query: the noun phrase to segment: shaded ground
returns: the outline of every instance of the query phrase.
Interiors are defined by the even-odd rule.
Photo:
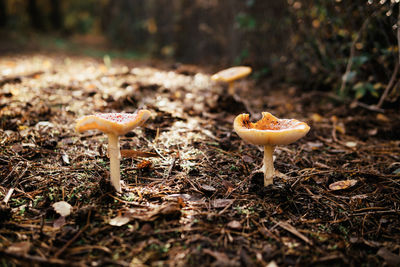
[[[305,93],[294,87],[273,88],[267,84],[255,85],[250,82],[237,83],[237,99],[224,96],[226,88],[210,81],[210,76],[195,66],[172,65],[158,69],[153,67],[137,66],[132,62],[113,62],[107,66],[90,58],[38,54],[0,57],[0,194],[2,202],[0,213],[0,255],[2,265],[20,265],[24,264],[146,266],[257,266],[332,265],[398,265],[400,261],[400,115],[398,110],[387,110],[383,115],[354,105],[343,105],[328,94],[312,92]],[[279,117],[305,120],[311,127],[309,134],[294,144],[276,149],[275,167],[288,177],[276,178],[272,187],[262,188],[262,175],[252,173],[261,165],[262,150],[239,139],[232,129],[233,118],[241,112],[253,112],[252,119],[259,118],[261,111],[269,111]],[[123,184],[123,194],[115,193],[109,185],[108,159],[106,155],[106,137],[98,132],[76,133],[74,127],[76,118],[96,112],[134,112],[138,107],[150,109],[152,117],[144,127],[133,131],[121,139],[121,147],[128,151],[121,163]],[[51,206],[58,201],[65,201],[73,206],[70,216],[62,217]],[[341,180],[355,180],[355,184],[343,190],[331,190],[328,185]]]

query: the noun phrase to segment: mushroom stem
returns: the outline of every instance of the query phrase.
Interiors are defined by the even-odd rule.
[[[263,165],[262,170],[264,174],[264,186],[267,186],[273,183],[273,179],[275,171],[274,168],[273,158],[273,154],[275,147],[276,146],[270,145],[265,145],[264,148],[264,152]]]
[[[232,81],[228,83],[228,91],[229,95],[234,95],[235,91],[234,90],[234,81]]]
[[[111,184],[113,185],[117,192],[121,192],[120,175],[120,157],[119,140],[119,136],[111,133],[109,133],[108,136],[108,155],[110,159],[110,168]]]

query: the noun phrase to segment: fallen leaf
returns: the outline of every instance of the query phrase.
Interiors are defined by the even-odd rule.
[[[203,189],[204,191],[213,192],[217,190],[212,186],[206,185],[207,184],[202,184],[200,185],[201,189]]]
[[[216,259],[216,263],[215,261],[214,266],[237,266],[239,265],[235,262],[231,261],[227,255],[228,254],[226,254],[222,252],[213,251],[209,249],[206,248],[202,250],[204,253],[209,255],[215,258]]]
[[[244,162],[249,163],[253,163],[254,161],[255,160],[251,157],[246,155],[245,154],[242,158]]]
[[[159,218],[163,217],[167,219],[176,219],[180,217],[181,215],[181,206],[178,201],[178,203],[170,203],[162,205],[157,206],[150,210],[148,210],[130,209],[126,216],[130,216],[128,217],[132,219],[137,219],[143,221],[154,221]]]
[[[232,192],[235,188],[233,184],[228,181],[224,180],[222,180],[222,183],[227,190],[228,193]]]
[[[13,152],[18,153],[22,151],[23,150],[23,146],[20,144],[16,144],[11,147],[11,148]]]
[[[275,261],[273,261],[269,262],[266,266],[267,267],[278,267],[278,266]]]
[[[65,218],[64,216],[61,216],[53,222],[53,227],[56,228],[61,228],[66,223]]]
[[[319,141],[315,142],[308,142],[307,144],[311,149],[312,150],[317,150],[325,145],[321,142],[317,142]]]
[[[118,216],[110,220],[109,224],[113,226],[119,226],[117,227],[127,224],[130,220],[130,218],[128,217],[122,216]]]
[[[211,202],[212,206],[212,207],[217,208],[223,208],[227,206],[232,204],[233,202],[233,200],[231,199],[216,199]]]
[[[147,160],[145,160],[141,161],[140,163],[138,163],[136,167],[138,168],[136,169],[143,170],[147,170],[151,168],[152,164],[152,162]]]
[[[68,203],[64,201],[61,201],[54,203],[52,206],[56,212],[62,216],[66,217],[66,216],[70,215],[72,208],[72,206]]]
[[[373,136],[377,134],[378,133],[378,129],[376,128],[372,128],[374,129],[371,129],[367,131],[369,135]]]
[[[193,197],[191,195],[187,194],[170,194],[172,195],[168,195],[164,198],[169,199],[177,199],[181,198],[182,200],[187,201],[191,200]]]
[[[357,183],[357,180],[356,180],[350,179],[352,180],[344,180],[335,182],[329,185],[329,189],[332,190],[341,190],[346,189],[353,186]]]
[[[65,164],[69,165],[70,164],[69,157],[67,154],[63,153],[62,155],[62,159]]]

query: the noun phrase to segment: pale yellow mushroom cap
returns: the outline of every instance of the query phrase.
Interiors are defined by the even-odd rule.
[[[306,135],[311,128],[306,123],[293,119],[279,119],[268,112],[262,112],[263,117],[255,123],[249,122],[249,114],[241,114],[236,117],[234,121],[234,129],[239,136],[244,140],[252,144],[265,146],[268,145],[286,145],[292,143]]]
[[[250,74],[252,70],[250,67],[246,66],[235,66],[237,67],[232,67],[221,71],[211,76],[211,80],[218,81],[231,82],[241,78],[245,77]]]
[[[146,120],[150,117],[151,113],[147,110],[141,110],[136,113],[100,113],[93,115],[85,116],[78,120],[76,127],[76,131],[80,133],[88,130],[92,130],[96,129],[106,133],[114,134],[119,136],[124,135],[133,129],[144,124]]]

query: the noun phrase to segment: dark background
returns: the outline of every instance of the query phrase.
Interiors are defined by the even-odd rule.
[[[0,25],[3,44],[11,41],[12,45],[3,45],[1,52],[35,46],[45,36],[56,37],[49,42],[63,43],[66,39],[105,49],[115,49],[140,56],[193,64],[213,65],[219,68],[240,64],[253,66],[254,70],[252,78],[258,81],[267,78],[277,82],[293,83],[305,90],[331,91],[335,94],[352,98],[372,104],[376,104],[387,87],[386,104],[397,101],[399,92],[397,24],[399,5],[397,0],[382,1],[308,0],[267,1],[263,0],[106,0],[69,1],[48,0],[0,0]]]

